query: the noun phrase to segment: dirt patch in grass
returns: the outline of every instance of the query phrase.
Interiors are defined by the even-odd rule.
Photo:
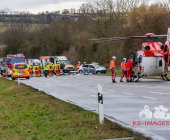
[[[23,84],[19,85],[14,81],[10,81],[0,78],[0,125],[0,139],[5,139],[7,140],[12,139],[16,140],[20,139],[47,140],[45,139],[68,140],[75,140],[73,139],[82,140],[92,140],[107,139],[125,137],[133,137],[137,140],[145,140],[150,139],[144,137],[141,135],[133,135],[133,133],[130,129],[126,129],[117,124],[110,121],[106,119],[104,125],[100,125],[98,115],[92,112],[86,111],[79,107],[65,102],[48,95],[41,91],[39,91]]]

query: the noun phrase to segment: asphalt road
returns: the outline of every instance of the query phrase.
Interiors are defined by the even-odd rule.
[[[103,87],[104,107],[104,113],[106,117],[113,121],[117,122],[126,127],[131,128],[137,132],[141,132],[147,136],[149,136],[156,140],[170,140],[170,122],[169,124],[170,116],[170,111],[165,113],[162,109],[160,112],[155,112],[158,114],[156,119],[154,116],[155,111],[156,111],[155,107],[159,107],[161,105],[170,110],[170,82],[154,79],[141,79],[138,83],[133,82],[127,83],[128,82],[120,83],[111,83],[111,76],[107,76],[85,75],[78,75],[76,76],[63,76],[57,77],[55,76],[46,78],[44,77],[34,77],[29,80],[21,79],[21,82],[43,91],[55,97],[78,105],[88,110],[93,110],[94,112],[98,112],[98,104],[97,89],[97,85],[101,85]],[[140,111],[144,110],[145,105],[149,105],[149,110],[147,109],[140,118],[139,115]],[[119,82],[119,76],[115,79]]]

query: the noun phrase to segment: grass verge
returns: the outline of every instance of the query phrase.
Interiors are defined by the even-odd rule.
[[[98,115],[92,112],[86,111],[79,107],[63,101],[57,99],[33,88],[22,84],[18,86],[16,81],[10,81],[0,78],[0,118],[1,122],[0,133],[0,139],[4,139],[9,140],[11,139],[16,140],[20,139],[22,140],[26,139],[41,140],[51,139],[62,140],[62,139],[67,140],[93,140],[124,137],[129,137],[133,136],[137,140],[145,140],[150,139],[140,135],[133,135],[133,132],[129,129],[124,128],[117,124],[110,121],[106,119],[104,125],[99,125],[99,121]]]

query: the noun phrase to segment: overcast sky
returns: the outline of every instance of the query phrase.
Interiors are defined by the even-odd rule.
[[[27,11],[35,14],[39,12],[46,11],[55,11],[59,10],[75,8],[78,9],[81,5],[81,4],[86,2],[86,0],[1,0],[0,3],[0,11],[4,10],[5,11],[10,11],[8,10],[15,11]]]
[[[78,9],[80,8],[81,4],[87,2],[87,0],[0,0],[0,11],[4,11],[8,12],[13,11],[27,11],[32,13],[35,14],[39,12],[48,11],[56,11],[60,10],[60,11],[64,9],[69,9],[73,8]],[[147,0],[150,1],[156,1],[154,0]]]

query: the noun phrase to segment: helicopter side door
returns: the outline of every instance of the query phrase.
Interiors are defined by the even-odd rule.
[[[164,72],[164,68],[165,64],[163,58],[161,57],[144,57],[142,58],[141,69],[141,74],[145,75],[146,76],[159,76]]]
[[[141,74],[143,70],[143,67],[141,65],[143,56],[139,53],[136,53],[135,57],[136,69],[137,70],[139,74]]]

